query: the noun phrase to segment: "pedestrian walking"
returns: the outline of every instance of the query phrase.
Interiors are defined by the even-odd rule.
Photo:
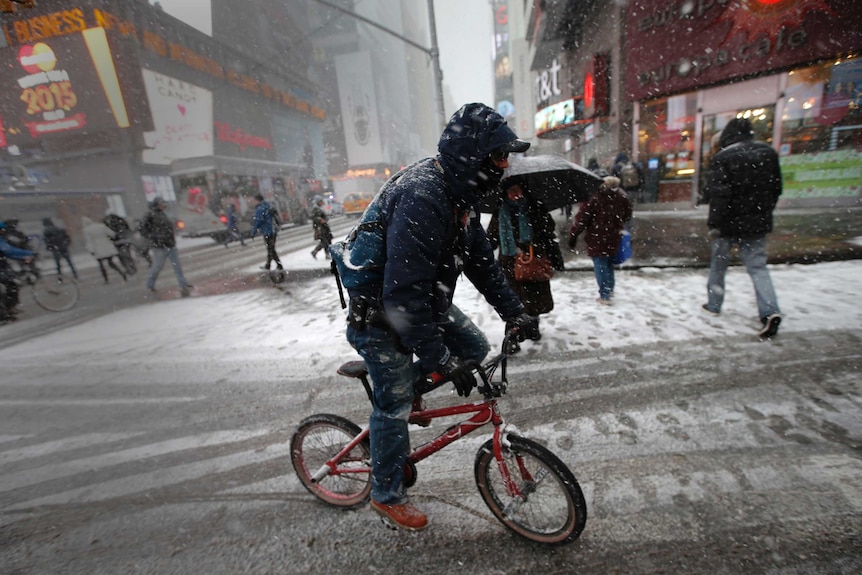
[[[56,266],[57,274],[61,276],[61,258],[66,261],[74,278],[78,280],[78,275],[70,257],[69,247],[71,243],[71,239],[68,233],[65,229],[55,226],[51,218],[47,217],[43,219],[43,237],[48,251],[52,253]]]
[[[520,281],[516,278],[514,269],[516,260],[520,255],[533,253],[533,257],[547,259],[553,269],[564,270],[564,263],[555,232],[555,223],[549,212],[540,204],[534,201],[525,187],[514,183],[505,190],[499,209],[493,213],[487,231],[489,241],[493,249],[499,248],[498,262],[510,285],[523,303],[527,314],[538,317],[553,310],[554,304],[550,279],[531,281]]]
[[[330,259],[329,249],[332,239],[332,233],[328,223],[328,219],[326,214],[323,209],[324,201],[322,198],[318,198],[315,206],[312,211],[311,218],[314,230],[314,238],[318,243],[310,254],[316,259],[318,252],[323,249],[326,259]]]
[[[262,193],[258,193],[253,197],[256,204],[255,212],[253,218],[251,235],[253,239],[258,232],[263,236],[267,254],[265,264],[260,269],[269,270],[271,262],[275,262],[278,270],[283,270],[282,264],[276,251],[276,244],[277,236],[280,226],[280,220],[276,211],[269,203],[265,201]]]
[[[118,215],[108,211],[105,216],[104,223],[113,233],[111,239],[117,249],[120,262],[124,268],[127,275],[135,275],[137,271],[135,262],[131,254],[132,244],[132,234],[131,229],[128,223],[125,219]]]
[[[97,261],[101,273],[105,284],[109,283],[108,275],[105,266],[112,268],[122,277],[123,281],[127,281],[127,276],[124,270],[115,263],[115,258],[120,259],[115,245],[111,240],[112,234],[111,230],[102,222],[95,221],[86,216],[81,217],[82,227],[82,231],[85,242],[85,247]]]
[[[719,149],[712,158],[706,196],[709,200],[709,213],[707,221],[712,252],[709,276],[707,284],[708,300],[703,309],[713,315],[720,314],[725,295],[725,275],[729,263],[731,246],[738,245],[740,256],[753,283],[761,328],[758,334],[764,339],[777,335],[782,318],[770,274],[767,267],[766,234],[772,231],[774,209],[782,192],[782,179],[778,155],[770,145],[755,140],[751,122],[744,118],[733,118],[723,129],[718,145]]]
[[[232,241],[239,241],[242,247],[245,245],[243,236],[239,228],[239,216],[233,203],[230,203],[227,208],[226,219],[227,233],[224,245],[227,249],[229,243]]]
[[[625,225],[632,217],[632,203],[629,197],[620,187],[620,178],[608,175],[598,189],[587,201],[582,203],[569,231],[569,247],[574,251],[579,234],[585,233],[585,241],[588,255],[593,259],[595,277],[598,285],[599,297],[596,301],[603,305],[611,305],[615,288],[615,277],[613,259],[618,250]]]
[[[620,183],[619,187],[628,195],[630,199],[635,200],[639,203],[643,201],[643,193],[644,183],[643,168],[641,164],[630,160],[626,152],[619,152],[615,159],[610,175],[614,176],[620,179]]]
[[[482,104],[467,104],[452,116],[438,143],[439,155],[415,162],[390,178],[364,212],[347,242],[332,244],[331,252],[350,297],[347,340],[365,360],[373,385],[373,411],[370,418],[371,508],[396,526],[417,531],[427,526],[427,516],[408,501],[405,482],[405,464],[409,449],[408,418],[414,398],[414,384],[430,372],[438,372],[452,380],[459,395],[468,395],[476,383],[469,362],[482,360],[491,348],[485,336],[452,301],[457,279],[463,273],[509,325],[518,327],[521,335],[535,332],[536,318],[529,317],[496,262],[478,215],[480,198],[496,191],[511,152],[524,152],[530,144],[519,139],[496,111]]]
[[[150,203],[150,208],[142,223],[141,230],[142,236],[149,240],[152,249],[153,263],[149,270],[146,280],[146,286],[149,291],[156,293],[155,283],[166,261],[170,259],[182,296],[186,297],[190,295],[190,290],[193,286],[188,282],[184,276],[177,249],[173,223],[165,213],[166,203],[161,197],[157,197]]]

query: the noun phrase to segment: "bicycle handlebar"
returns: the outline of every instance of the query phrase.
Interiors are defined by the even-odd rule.
[[[500,397],[505,391],[507,381],[506,374],[506,361],[509,356],[513,355],[519,351],[518,340],[519,340],[517,327],[506,331],[501,347],[501,352],[483,365],[477,361],[470,361],[465,364],[478,375],[481,380],[479,391],[489,397]],[[425,382],[421,381],[414,385],[415,391],[420,395],[433,390],[452,380],[436,371],[428,374]],[[493,374],[499,366],[501,370],[500,382],[495,384],[490,381]]]

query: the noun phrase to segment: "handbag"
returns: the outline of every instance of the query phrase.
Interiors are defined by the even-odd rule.
[[[621,233],[620,242],[617,251],[612,260],[613,265],[620,265],[630,259],[632,255],[631,235],[629,230],[626,226]]]
[[[516,256],[514,267],[514,276],[516,281],[523,282],[537,282],[550,280],[554,274],[554,270],[552,265],[549,260],[541,256],[535,254],[531,243],[529,251],[529,255],[522,253]]]

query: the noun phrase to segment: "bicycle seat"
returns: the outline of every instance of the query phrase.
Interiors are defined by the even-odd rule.
[[[348,377],[357,378],[362,378],[368,374],[368,370],[363,360],[354,360],[345,363],[338,368],[337,373]]]

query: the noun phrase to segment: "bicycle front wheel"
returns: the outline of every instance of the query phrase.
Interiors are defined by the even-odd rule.
[[[77,284],[73,279],[59,275],[50,277],[43,277],[37,280],[32,286],[32,294],[34,299],[39,306],[50,311],[65,311],[70,309],[75,306],[79,298],[79,290]]]
[[[330,505],[348,509],[360,507],[369,500],[371,488],[371,468],[370,445],[367,437],[334,463],[334,469],[326,470],[325,466],[350,442],[361,432],[361,428],[348,419],[336,415],[319,414],[308,417],[300,423],[291,440],[291,462],[301,482],[309,492]],[[315,480],[314,475],[322,471],[327,471],[325,475]]]
[[[586,502],[582,492],[573,474],[559,458],[542,446],[528,439],[509,434],[503,445],[503,457],[500,463],[494,458],[493,439],[486,442],[478,451],[474,467],[476,484],[483,499],[493,513],[505,526],[519,535],[533,541],[545,544],[558,545],[570,543],[579,537],[585,526],[587,515]]]

